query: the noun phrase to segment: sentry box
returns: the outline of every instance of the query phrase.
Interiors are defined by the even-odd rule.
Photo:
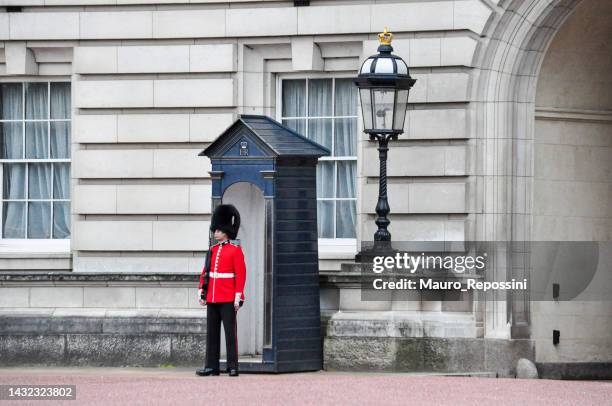
[[[242,115],[207,148],[198,155],[211,158],[212,209],[222,203],[234,204],[241,214],[241,226],[237,238],[245,253],[247,276],[244,305],[238,313],[238,347],[240,355],[239,370],[243,372],[292,372],[322,369],[322,348],[320,318],[317,230],[316,167],[319,157],[329,155],[329,150],[266,116]]]

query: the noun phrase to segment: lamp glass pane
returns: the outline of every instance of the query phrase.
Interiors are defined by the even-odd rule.
[[[395,108],[396,111],[394,117],[393,130],[399,130],[403,131],[404,125],[405,115],[406,113],[409,90],[398,90],[397,95],[397,102]]]
[[[391,58],[379,58],[376,60],[375,73],[386,74],[392,74],[394,73],[394,69],[393,62]]]
[[[404,75],[408,75],[408,68],[405,62],[401,59],[396,59],[397,69],[397,73],[400,74]]]
[[[373,89],[374,109],[374,128],[378,130],[392,130],[393,113],[394,107],[395,90],[391,88],[381,88],[379,89]]]
[[[360,95],[364,128],[365,131],[369,130],[373,128],[372,113],[373,115],[371,99],[371,94],[370,89],[360,89]]]
[[[363,64],[360,70],[360,73],[365,74],[363,73],[367,74],[370,73],[372,63],[374,59],[370,58],[363,63]]]

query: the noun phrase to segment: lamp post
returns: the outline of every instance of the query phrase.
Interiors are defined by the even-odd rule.
[[[384,32],[378,35],[380,44],[377,50],[378,54],[371,56],[364,61],[354,82],[359,89],[363,119],[364,130],[372,141],[377,140],[380,164],[379,187],[379,194],[376,208],[377,218],[375,222],[378,228],[374,235],[375,247],[387,246],[390,248],[391,235],[387,228],[391,221],[387,217],[390,211],[387,196],[387,157],[389,140],[396,140],[403,130],[409,91],[416,81],[410,77],[408,67],[402,58],[392,54],[393,49],[391,45],[392,33],[385,28]]]

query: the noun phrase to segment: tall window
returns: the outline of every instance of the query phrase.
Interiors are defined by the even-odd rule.
[[[69,83],[52,82],[30,82],[26,83],[0,83],[0,172],[3,184],[1,198],[2,239],[59,239],[70,238],[70,112],[71,108]]]
[[[357,152],[357,89],[350,78],[327,78],[323,79],[286,79],[282,81],[282,123],[333,151],[330,156],[321,158],[317,167],[318,233],[320,238],[355,238],[356,218],[356,174]]]

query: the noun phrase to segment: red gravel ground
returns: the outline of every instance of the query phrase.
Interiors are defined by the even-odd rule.
[[[35,368],[0,368],[0,384],[77,384],[77,401],[0,401],[2,405],[28,405],[63,404],[71,406],[80,405],[230,405],[239,406],[262,405],[493,405],[544,405],[549,406],[572,405],[612,405],[612,382],[529,380],[464,377],[403,374],[314,372],[277,375],[243,374],[237,378],[231,378],[226,375],[218,377],[196,377],[192,369],[98,368]]]

